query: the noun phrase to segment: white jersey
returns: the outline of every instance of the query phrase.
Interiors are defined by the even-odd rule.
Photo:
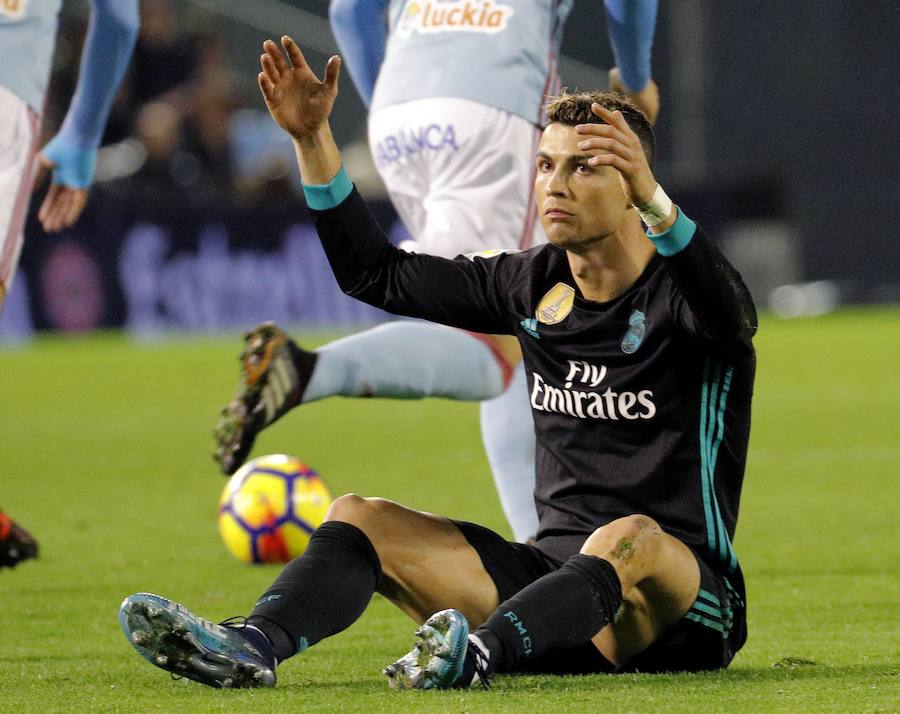
[[[558,58],[563,27],[574,0],[391,0],[388,11],[389,33],[384,59],[374,91],[371,110],[412,100],[445,97],[465,99],[503,110],[538,125],[544,125],[542,106],[546,98],[559,90]]]
[[[37,113],[43,112],[44,96],[49,78],[57,31],[58,15],[62,0],[0,0],[0,84],[7,87],[24,100]]]

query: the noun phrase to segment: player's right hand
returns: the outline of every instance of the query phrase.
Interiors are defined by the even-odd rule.
[[[338,56],[332,56],[326,65],[324,81],[320,81],[308,65],[299,47],[290,37],[285,35],[280,40],[290,64],[273,40],[266,40],[263,45],[264,52],[260,58],[262,69],[258,76],[258,82],[267,106],[274,120],[294,138],[299,140],[311,136],[326,123],[338,92],[338,83],[341,61]]]

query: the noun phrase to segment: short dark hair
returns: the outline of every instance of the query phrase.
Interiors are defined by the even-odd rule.
[[[639,139],[649,164],[652,166],[655,153],[655,140],[651,126],[645,115],[622,94],[615,92],[570,92],[564,90],[559,94],[550,98],[545,107],[548,119],[552,123],[560,123],[572,126],[589,123],[606,123],[591,111],[591,104],[596,103],[611,111],[620,111],[631,129],[635,132]]]

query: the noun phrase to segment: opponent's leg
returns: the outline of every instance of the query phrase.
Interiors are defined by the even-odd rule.
[[[23,230],[34,179],[34,158],[39,138],[40,118],[23,100],[5,87],[0,86],[0,113],[5,119],[0,125],[0,311],[7,295],[11,290],[23,242]]]
[[[504,513],[513,531],[514,539],[525,543],[537,533],[538,521],[534,498],[535,476],[535,435],[524,366],[520,361],[507,388],[501,396],[481,403],[481,427],[483,443]]]
[[[397,398],[404,399],[439,397],[469,401],[489,399],[501,394],[505,385],[504,365],[484,342],[463,331],[427,322],[398,321],[385,324],[331,343],[317,350],[317,360],[302,400],[305,403],[331,396]]]
[[[231,474],[244,462],[258,433],[299,404],[333,396],[399,398],[441,397],[464,400],[484,400],[502,393],[511,371],[502,353],[470,333],[427,322],[398,320],[331,343],[314,352],[304,350],[274,323],[262,323],[245,335],[246,345],[241,357],[241,378],[234,397],[222,410],[214,434],[216,445],[214,456],[224,474]]]

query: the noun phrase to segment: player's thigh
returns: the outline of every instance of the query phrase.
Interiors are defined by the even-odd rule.
[[[587,540],[582,551],[607,559],[615,567],[622,586],[623,606],[614,621],[594,638],[594,643],[605,657],[619,666],[648,647],[686,614],[695,600],[700,586],[700,572],[694,553],[678,539],[664,532],[654,520],[644,516],[636,515],[614,521],[598,531]]]
[[[23,100],[4,87],[0,85],[0,116],[4,117],[0,124],[0,301],[4,291],[9,289],[21,249],[22,232],[33,182],[34,154],[38,137],[39,119]]]
[[[434,612],[451,607],[463,612],[471,622],[483,622],[499,603],[497,587],[483,566],[480,556],[453,522],[440,516],[407,508],[395,502],[378,498],[364,498],[351,494],[336,499],[326,519],[348,522],[358,527],[368,536],[380,559],[383,575],[379,591],[416,621],[423,621]]]

